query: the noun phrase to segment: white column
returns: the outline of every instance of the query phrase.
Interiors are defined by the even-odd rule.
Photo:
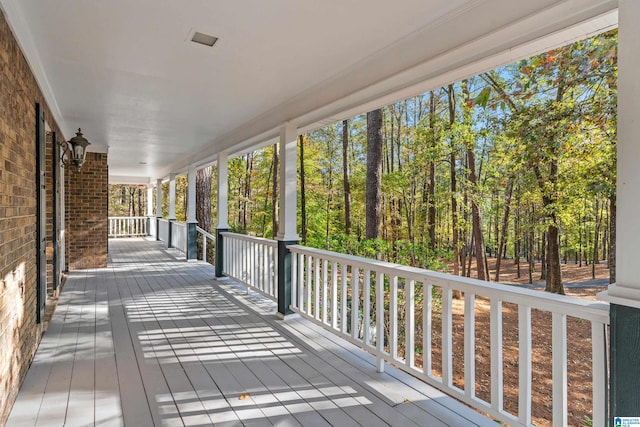
[[[617,188],[616,283],[609,286],[608,292],[601,294],[602,298],[618,304],[640,308],[640,276],[637,269],[637,250],[640,239],[640,222],[637,217],[640,210],[640,170],[637,165],[640,153],[640,80],[637,73],[640,68],[640,50],[638,46],[640,39],[640,0],[619,0],[618,59],[618,102],[617,125],[618,130],[617,151]]]
[[[153,185],[148,183],[147,188],[147,216],[149,217],[153,216]]]
[[[297,154],[297,129],[292,123],[287,123],[281,127],[279,148],[280,166],[280,196],[279,229],[277,235],[277,240],[288,241],[296,241],[300,239],[297,233]]]
[[[218,154],[217,167],[217,186],[217,222],[216,229],[229,229],[228,218],[228,156],[226,152],[222,152]]]
[[[196,170],[195,166],[190,166],[188,169],[188,173],[187,177],[188,181],[187,207],[187,222],[193,223],[197,223],[196,216]]]
[[[156,184],[156,217],[160,218],[163,216],[162,213],[162,179],[157,179]]]
[[[168,220],[175,220],[176,218],[175,206],[176,198],[176,181],[175,183],[176,174],[171,173],[169,179],[169,215]]]
[[[637,219],[640,211],[640,171],[636,165],[640,155],[640,82],[636,76],[640,67],[640,24],[640,2],[636,0],[618,0],[618,58],[617,163],[616,270],[616,283],[609,286],[608,290],[597,296],[610,302],[609,379],[609,425],[614,425],[614,417],[637,416],[640,412],[638,381],[640,374],[640,351],[637,344],[637,339],[640,329],[640,277],[637,271],[637,245],[640,240],[640,223]],[[594,425],[606,425],[603,414],[597,414],[596,408],[604,412],[606,386],[602,385],[602,376],[600,380],[594,379],[594,391],[599,391],[598,395],[594,394],[594,399],[600,399],[599,405],[594,403]],[[606,330],[593,333],[594,337],[606,338]],[[606,371],[607,367],[605,363],[601,370]],[[602,347],[607,348],[603,338]],[[606,358],[600,357],[601,363]]]

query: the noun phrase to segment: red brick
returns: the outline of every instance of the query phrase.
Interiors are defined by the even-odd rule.
[[[36,214],[35,103],[43,106],[48,124],[60,138],[64,137],[48,108],[36,81],[3,14],[0,9],[0,391],[0,426],[4,424],[19,388],[40,341],[42,325],[36,323]],[[86,182],[68,179],[77,172],[67,171],[67,236],[69,247],[66,258],[73,268],[102,266],[106,264],[107,239],[107,197],[103,192],[107,189],[107,163],[105,154],[89,154],[85,166],[90,178]],[[50,242],[52,235],[53,213],[52,205],[53,193],[52,169],[57,159],[53,159],[53,143],[49,140],[47,144],[46,165],[47,209],[47,237]],[[84,204],[88,213],[83,218],[94,217],[94,221],[83,221],[80,209]],[[80,250],[80,244],[86,249]]]

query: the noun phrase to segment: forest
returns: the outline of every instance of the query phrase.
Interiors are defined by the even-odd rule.
[[[305,134],[298,138],[298,226],[303,245],[380,259],[499,282],[501,268],[507,261],[516,265],[518,274],[533,279],[544,278],[548,292],[564,293],[560,267],[563,262],[591,266],[595,278],[595,264],[607,263],[612,282],[615,278],[617,31],[611,31],[469,78]],[[270,146],[229,160],[229,221],[234,232],[270,238],[277,232],[278,146]],[[199,225],[209,231],[215,224],[215,167],[198,170],[197,197]],[[109,215],[144,215],[145,187],[111,185],[110,190]],[[186,219],[186,176],[177,177],[177,220]],[[166,218],[169,204],[165,196],[163,213]],[[490,275],[488,258],[495,267]]]

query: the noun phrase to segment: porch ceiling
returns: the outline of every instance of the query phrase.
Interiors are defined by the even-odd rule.
[[[183,169],[190,164],[206,164],[219,150],[240,151],[275,138],[282,122],[291,121],[304,131],[383,104],[513,60],[617,24],[616,0],[539,0],[523,2],[508,0],[321,0],[214,0],[109,0],[57,0],[0,0],[2,7],[67,139],[81,126],[96,150],[108,150],[111,179],[146,182]],[[213,49],[190,42],[188,38],[194,30],[220,37]]]

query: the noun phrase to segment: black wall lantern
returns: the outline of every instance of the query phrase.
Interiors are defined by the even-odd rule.
[[[74,165],[78,172],[86,159],[86,148],[90,144],[88,140],[84,138],[80,128],[79,128],[76,136],[67,141],[59,142],[62,150],[61,157],[61,161],[64,166]]]

